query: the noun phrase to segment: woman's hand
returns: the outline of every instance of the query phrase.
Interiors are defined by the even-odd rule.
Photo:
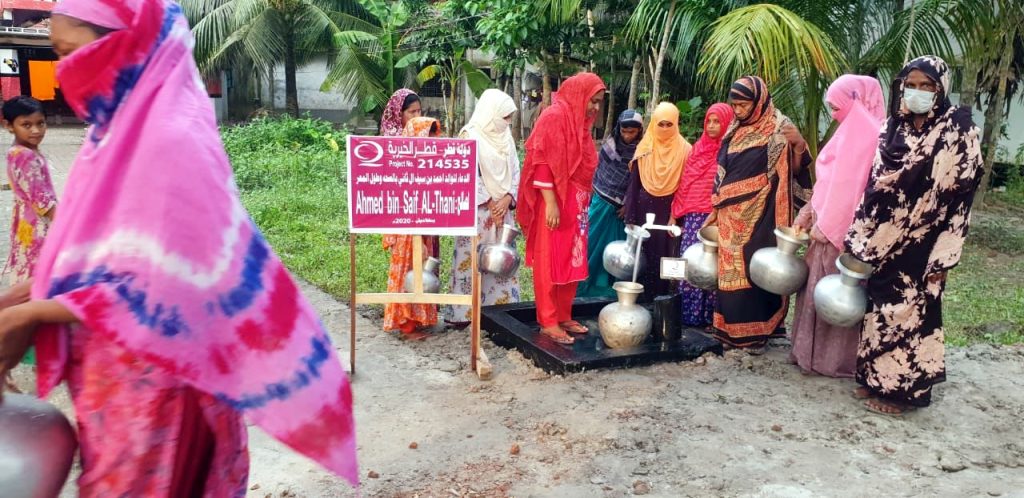
[[[550,230],[554,230],[558,228],[560,223],[560,214],[559,209],[557,205],[553,203],[548,203],[550,204],[546,204],[546,212],[545,214],[547,226]]]
[[[782,127],[781,131],[798,156],[803,154],[803,153],[807,148],[807,143],[796,126],[791,123],[788,123]]]
[[[503,224],[505,216],[508,214],[510,206],[513,200],[508,193],[499,200],[491,202],[490,210],[493,221],[496,226]]]
[[[705,221],[701,227],[703,228],[716,225],[718,216],[717,214],[717,210],[713,210],[712,212]]]
[[[793,223],[793,228],[802,228],[805,230],[810,229],[815,223],[815,215],[810,203],[804,205],[799,212]]]

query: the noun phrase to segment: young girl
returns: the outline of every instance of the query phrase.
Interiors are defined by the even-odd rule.
[[[50,177],[47,159],[39,152],[38,148],[46,133],[46,118],[40,101],[26,96],[17,96],[4,103],[2,112],[5,126],[14,136],[14,143],[7,153],[7,174],[14,197],[10,252],[4,272],[9,284],[24,282],[30,278],[44,240],[56,210],[56,196]],[[4,380],[10,390],[20,392],[8,376]],[[30,351],[24,362],[34,364],[34,354]]]
[[[14,136],[14,143],[7,152],[7,174],[14,193],[14,206],[11,230],[11,248],[6,270],[11,272],[10,281],[11,285],[31,278],[33,268],[56,210],[56,196],[51,180],[47,161],[38,148],[46,133],[46,119],[40,102],[28,96],[18,96],[4,103],[3,112],[5,126]]]

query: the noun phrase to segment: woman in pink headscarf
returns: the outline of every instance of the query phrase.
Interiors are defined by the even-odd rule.
[[[0,374],[11,368],[32,342],[37,348],[39,393],[44,397],[61,381],[67,382],[76,413],[82,472],[77,485],[82,497],[243,497],[247,491],[248,459],[244,417],[280,441],[354,483],[357,479],[351,388],[324,327],[241,204],[211,106],[192,57],[192,35],[179,5],[169,0],[63,0],[55,9],[50,32],[55,52],[62,58],[56,73],[69,106],[91,126],[66,183],[61,211],[44,244],[32,282],[0,295]]]
[[[865,187],[878,144],[878,133],[886,114],[880,83],[874,78],[855,75],[843,75],[830,86],[826,94],[826,100],[839,127],[818,156],[816,166],[816,182],[811,202],[802,209],[794,224],[810,229],[812,240],[806,256],[810,271],[807,285],[798,296],[791,338],[793,346],[790,358],[805,372],[835,377],[853,377],[856,370],[860,326],[845,328],[833,326],[817,317],[813,301],[813,290],[819,279],[838,272],[835,265]]]

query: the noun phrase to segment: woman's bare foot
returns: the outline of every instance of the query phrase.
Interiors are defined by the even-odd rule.
[[[895,417],[899,417],[910,411],[914,410],[916,407],[900,403],[874,398],[866,400],[864,404],[866,409],[872,412]]]
[[[559,325],[563,330],[571,334],[585,334],[589,332],[588,328],[577,321],[573,320],[569,320],[571,321],[561,322]]]
[[[417,330],[410,332],[403,332],[401,337],[405,340],[410,341],[421,341],[425,340],[431,336],[431,334],[422,330]]]
[[[861,386],[853,390],[852,394],[855,399],[864,400],[869,399],[874,397],[871,391],[865,387]]]
[[[574,343],[575,339],[566,333],[567,332],[560,327],[557,326],[553,327],[543,327],[540,332],[557,343],[562,344],[570,345]]]

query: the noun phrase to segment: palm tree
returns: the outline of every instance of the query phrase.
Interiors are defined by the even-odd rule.
[[[310,62],[318,57],[331,55],[334,51],[334,37],[353,18],[351,2],[340,0],[181,0],[182,5],[193,29],[196,40],[195,55],[198,64],[204,72],[225,69],[241,64],[250,65],[258,75],[270,75],[278,63],[284,64],[286,108],[291,115],[298,116],[299,108],[296,74],[297,68]]]
[[[335,46],[338,51],[332,68],[322,86],[322,91],[337,90],[343,97],[358,101],[362,111],[370,112],[382,106],[393,92],[412,82],[411,68],[398,68],[397,63],[410,52],[403,44],[403,40],[413,29],[406,27],[410,19],[410,10],[404,1],[366,0],[356,0],[366,15],[361,17],[350,16],[346,30],[333,33]]]
[[[846,61],[841,52],[817,26],[785,8],[771,4],[756,4],[734,10],[712,24],[699,67],[699,72],[710,88],[726,88],[744,74],[759,74],[768,85],[776,89],[773,93],[781,108],[792,110],[803,108],[804,112],[792,117],[807,138],[813,153],[816,152],[819,119],[825,106],[822,97],[826,83],[838,76]]]

